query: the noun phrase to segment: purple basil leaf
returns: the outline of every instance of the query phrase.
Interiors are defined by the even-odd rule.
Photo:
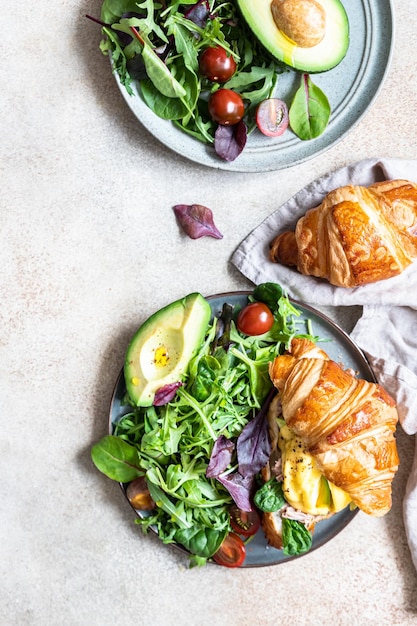
[[[271,452],[271,444],[268,431],[268,421],[267,416],[269,405],[276,392],[275,388],[272,388],[263,405],[258,413],[243,429],[237,440],[237,451],[239,472],[245,477],[255,476],[268,462]]]
[[[233,499],[238,508],[244,511],[252,511],[251,497],[254,483],[254,476],[244,477],[238,472],[231,474],[218,476],[217,479],[228,491]]]
[[[209,4],[207,0],[201,0],[189,8],[185,13],[186,18],[194,23],[201,28],[203,28],[206,26],[207,20],[210,14],[210,8]]]
[[[177,382],[169,384],[163,386],[156,391],[153,403],[154,406],[163,406],[169,402],[175,397],[177,390],[183,384],[180,382]]]
[[[227,161],[234,161],[241,153],[246,145],[247,137],[247,128],[244,122],[240,121],[238,124],[227,126],[219,125],[215,131],[214,142],[214,148],[217,155]]]
[[[215,478],[225,471],[229,464],[230,464],[235,447],[234,443],[223,435],[220,435],[214,444],[208,466],[206,472],[206,477],[211,478]]]
[[[177,219],[184,231],[190,238],[195,239],[206,236],[214,237],[220,240],[223,236],[214,224],[212,211],[208,208],[202,205],[195,204],[189,205],[175,205],[173,208]]]

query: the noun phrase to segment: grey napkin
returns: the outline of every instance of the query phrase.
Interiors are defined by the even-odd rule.
[[[377,158],[360,161],[335,171],[309,184],[274,212],[247,236],[232,255],[232,263],[254,284],[270,281],[277,282],[283,286],[291,297],[312,305],[341,306],[363,305],[363,312],[351,334],[352,338],[366,355],[378,380],[396,400],[401,424],[406,434],[415,435],[417,430],[417,261],[397,277],[360,287],[348,289],[333,286],[319,279],[303,276],[293,269],[270,262],[268,256],[270,241],[280,232],[293,229],[297,221],[307,210],[320,204],[327,192],[338,187],[350,184],[367,186],[378,181],[397,179],[406,179],[417,183],[417,161]],[[417,570],[417,445],[413,465],[408,481],[403,506],[404,521],[412,558]]]

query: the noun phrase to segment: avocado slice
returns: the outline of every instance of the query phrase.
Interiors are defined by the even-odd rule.
[[[325,19],[324,35],[318,44],[310,47],[302,47],[294,42],[289,36],[279,29],[274,18],[271,6],[275,0],[236,0],[242,15],[255,36],[271,55],[280,61],[297,70],[309,73],[324,72],[338,65],[345,56],[349,46],[349,22],[345,9],[339,0],[314,0],[324,9]],[[278,4],[283,1],[279,0]]]
[[[200,293],[192,293],[170,304],[155,313],[137,330],[128,347],[125,358],[124,373],[126,387],[130,400],[137,406],[152,406],[156,391],[163,386],[180,381],[183,377],[190,361],[203,340],[211,317],[211,309],[209,304]]]

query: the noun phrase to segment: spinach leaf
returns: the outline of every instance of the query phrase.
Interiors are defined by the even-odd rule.
[[[289,119],[291,128],[298,136],[301,140],[309,140],[317,137],[323,133],[327,126],[330,117],[331,111],[330,105],[327,97],[319,87],[312,82],[309,74],[302,74],[300,87],[295,94],[289,110]]]
[[[180,529],[175,534],[174,539],[192,553],[204,558],[209,558],[218,550],[228,533],[228,528],[219,531],[209,528],[202,528],[194,527],[190,529]]]
[[[163,95],[149,79],[140,80],[140,90],[144,101],[149,108],[160,118],[173,121],[177,120],[181,120],[188,114],[188,108],[184,102],[179,98],[172,98]]]
[[[122,483],[131,482],[136,478],[145,474],[141,468],[137,448],[131,445],[122,439],[112,435],[108,435],[103,438],[91,448],[91,458],[97,469],[111,479]]]
[[[279,302],[284,294],[282,287],[278,283],[267,282],[259,285],[255,287],[252,295],[255,300],[265,303],[271,310],[272,312],[276,312],[278,310]]]
[[[257,490],[254,496],[254,503],[259,510],[266,512],[276,512],[284,506],[285,500],[282,488],[282,484],[274,478],[265,483],[261,488]]]
[[[304,524],[298,521],[284,518],[282,520],[282,525],[283,551],[285,555],[296,556],[306,552],[312,547],[312,536]]]

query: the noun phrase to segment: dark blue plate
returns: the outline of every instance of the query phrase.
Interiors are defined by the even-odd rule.
[[[328,354],[331,359],[356,372],[358,377],[372,382],[377,382],[370,366],[362,352],[344,331],[328,317],[306,304],[291,299],[291,301],[301,313],[299,318],[300,324],[300,332],[307,332],[302,325],[310,320],[313,334],[326,341],[319,345]],[[298,558],[293,556],[285,556],[282,551],[268,546],[267,542],[261,529],[246,545],[247,555],[242,567],[256,567],[274,565]],[[327,520],[320,521],[315,527],[312,547],[307,554],[325,544],[334,537],[349,524],[357,513],[358,509],[351,510],[347,507]],[[111,403],[109,424],[110,432],[114,431],[112,426],[130,409],[122,405],[126,389],[122,370],[117,380]],[[242,307],[246,305],[248,296],[251,292],[244,291],[220,294],[206,298],[210,303],[214,317],[221,313],[224,302],[235,306]],[[140,511],[135,511],[139,517],[145,515]],[[181,551],[186,552],[181,546],[177,546]]]

